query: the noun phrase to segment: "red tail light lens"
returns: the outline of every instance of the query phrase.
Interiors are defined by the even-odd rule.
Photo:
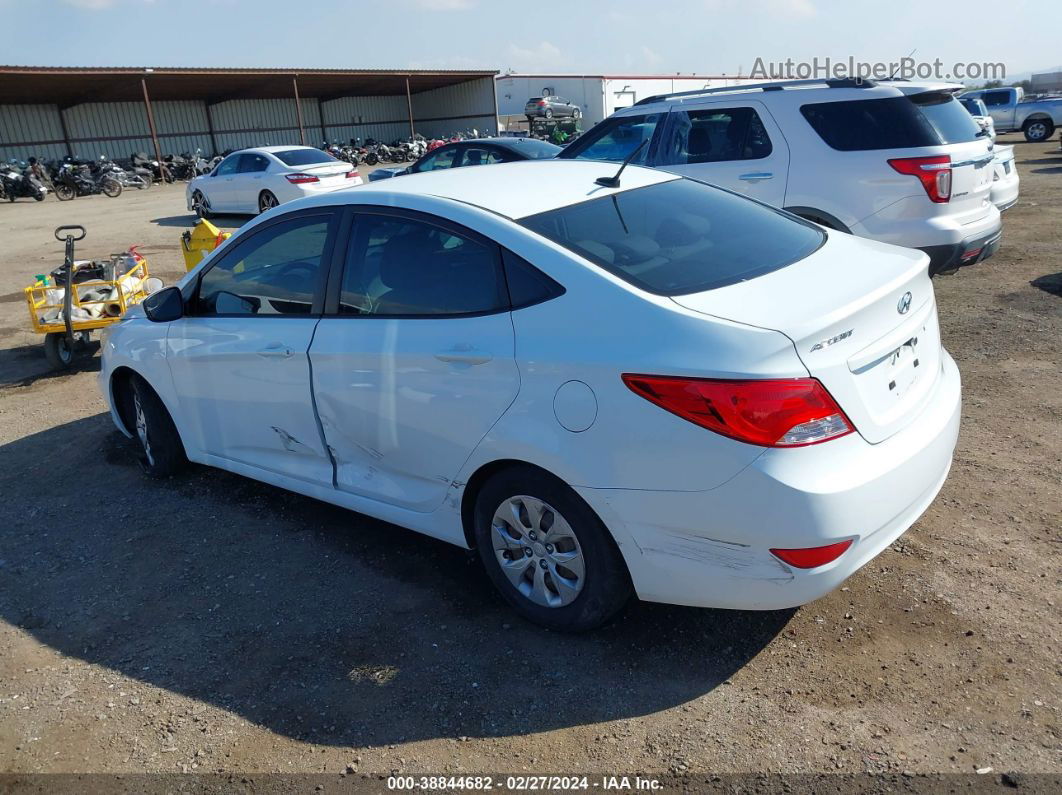
[[[547,105],[547,102],[544,100],[539,100],[537,104],[539,107],[543,107]]]
[[[356,170],[351,170],[346,173],[346,178],[351,179],[360,177],[360,173]]]
[[[770,552],[784,562],[796,568],[807,569],[819,567],[837,559],[852,545],[852,539],[825,546],[808,548],[788,549],[771,548]]]
[[[319,177],[310,174],[300,173],[293,174],[288,174],[284,176],[291,184],[302,184],[315,183],[319,182]]]
[[[662,376],[623,374],[624,383],[635,393],[674,414],[709,430],[746,443],[768,447],[797,447],[815,444],[852,433],[854,427],[818,379],[736,380],[698,379]]]
[[[946,203],[950,201],[952,176],[951,160],[949,156],[936,156],[934,157],[923,157],[890,159],[888,162],[893,169],[902,174],[915,176],[920,180],[930,199],[936,203]]]

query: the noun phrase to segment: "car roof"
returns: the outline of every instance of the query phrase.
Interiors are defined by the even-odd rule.
[[[607,162],[545,159],[523,161],[480,167],[448,169],[404,176],[400,179],[383,180],[333,192],[299,202],[301,206],[368,203],[388,204],[396,194],[425,194],[475,206],[512,219],[518,219],[592,199],[682,178],[671,173],[631,165],[624,170],[619,188],[613,189],[594,184],[596,178],[613,176],[620,167],[615,163]]]

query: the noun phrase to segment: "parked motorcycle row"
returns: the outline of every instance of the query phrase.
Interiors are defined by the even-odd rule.
[[[370,166],[382,163],[394,163],[413,162],[425,154],[447,143],[482,137],[477,129],[472,129],[453,133],[450,137],[428,139],[419,134],[405,139],[397,139],[388,144],[369,138],[363,142],[361,138],[351,138],[348,144],[323,141],[320,148],[340,160],[356,165],[363,163]]]
[[[32,157],[26,162],[13,159],[0,165],[0,200],[14,201],[20,198],[31,198],[42,202],[50,191],[62,202],[82,196],[102,194],[115,199],[126,188],[144,190],[156,183],[186,181],[212,170],[227,152],[208,160],[198,148],[195,153],[169,154],[159,161],[142,152],[133,152],[127,160],[115,161],[104,155],[90,161],[68,156],[60,160],[41,161]]]

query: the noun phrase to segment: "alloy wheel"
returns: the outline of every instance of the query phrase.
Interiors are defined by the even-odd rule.
[[[279,203],[275,196],[270,193],[263,193],[260,198],[259,203],[260,212],[265,212],[279,205]]]
[[[576,599],[584,587],[586,575],[584,554],[574,531],[566,519],[550,505],[535,497],[520,495],[505,500],[497,509],[492,520],[491,535],[494,552],[500,568],[518,592],[533,603],[550,608],[564,607]]]
[[[146,458],[149,465],[154,465],[154,461],[148,432],[146,416],[139,395],[134,390],[133,400],[134,404],[135,424],[136,432],[143,449]]]

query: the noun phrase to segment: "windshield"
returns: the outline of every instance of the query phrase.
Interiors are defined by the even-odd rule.
[[[730,192],[690,179],[679,179],[614,194],[524,218],[519,222],[529,229],[561,245],[640,288],[659,295],[674,296],[704,291],[751,279],[785,267],[809,255],[823,244],[826,235],[816,226]]]
[[[336,158],[323,151],[310,148],[304,149],[294,149],[275,152],[273,154],[285,164],[291,166],[301,166],[337,162]]]
[[[664,113],[612,117],[598,124],[567,147],[559,157],[564,158],[622,162],[644,141],[651,140],[657,127],[663,121]],[[636,164],[645,164],[650,146],[644,146],[632,162]]]
[[[987,116],[988,114],[987,109],[982,101],[978,99],[960,99],[959,101],[970,114],[974,116]]]

